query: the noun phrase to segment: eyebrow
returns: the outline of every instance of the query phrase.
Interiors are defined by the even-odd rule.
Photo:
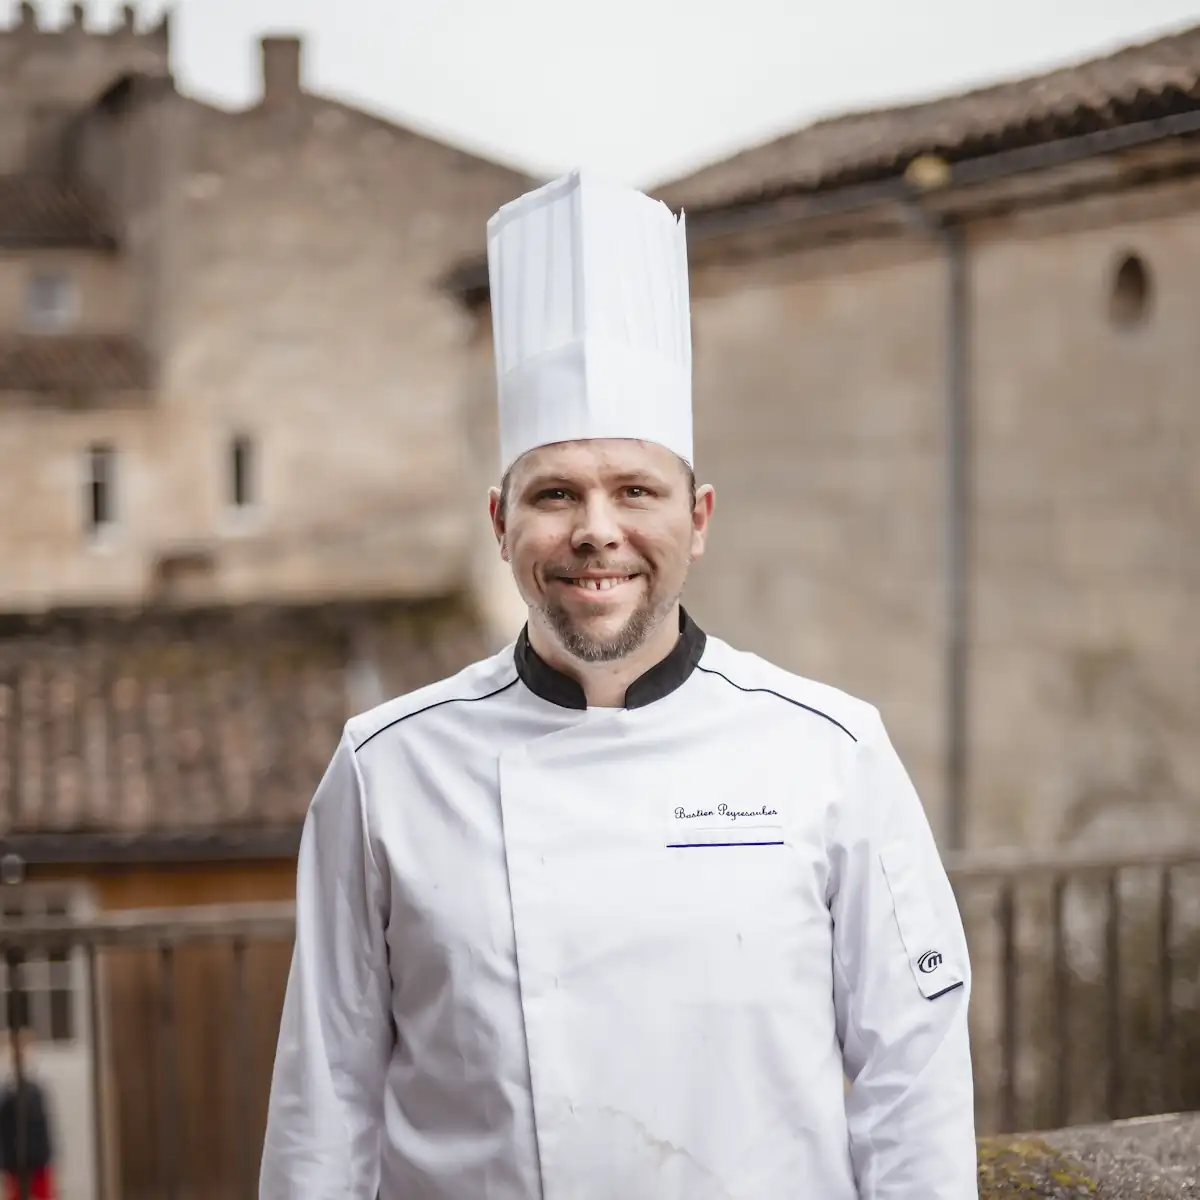
[[[540,490],[558,488],[575,488],[579,484],[564,474],[546,473],[533,477],[519,488],[520,494],[527,494]],[[615,476],[609,481],[616,485],[651,484],[659,488],[666,488],[670,483],[664,476],[652,470],[625,471]]]
[[[572,486],[569,480],[562,475],[548,474],[543,474],[532,477],[519,488],[519,494],[526,494],[530,492],[549,488],[564,487]]]

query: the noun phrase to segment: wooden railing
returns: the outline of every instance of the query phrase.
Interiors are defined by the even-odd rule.
[[[972,1011],[980,1133],[1054,1126],[1200,1107],[1200,995],[1189,994],[1200,978],[1200,855],[1200,849],[1127,856],[1010,854],[950,860],[948,866],[967,924],[975,977]],[[8,1028],[19,1024],[22,963],[67,948],[82,955],[87,974],[96,1131],[95,1200],[191,1200],[255,1196],[258,1156],[276,1031],[293,931],[292,904],[126,912],[82,921],[51,920],[0,929],[0,950],[9,965]],[[268,945],[271,956],[258,962],[252,980],[247,965]],[[112,1128],[114,1112],[124,1117],[119,1130]]]

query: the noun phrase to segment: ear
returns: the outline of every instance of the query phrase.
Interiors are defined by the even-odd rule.
[[[715,505],[715,491],[711,485],[703,485],[697,489],[696,500],[692,514],[691,554],[693,559],[698,559],[703,556],[706,547],[708,532]]]
[[[505,537],[506,529],[506,519],[500,505],[501,493],[499,488],[490,488],[489,493],[489,518],[499,547],[502,560],[509,561],[509,556]]]

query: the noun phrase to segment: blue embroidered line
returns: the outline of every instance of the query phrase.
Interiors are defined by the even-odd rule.
[[[777,841],[745,842],[723,843],[696,843],[668,844],[667,848],[722,848],[748,846],[768,846],[785,845],[783,840]]]

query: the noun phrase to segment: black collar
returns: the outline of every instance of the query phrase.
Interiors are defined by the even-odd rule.
[[[705,649],[706,635],[681,607],[680,612],[680,636],[669,654],[631,684],[625,694],[625,707],[630,709],[643,707],[663,698],[681,686],[690,677]],[[527,625],[519,635],[514,652],[515,662],[519,677],[528,689],[544,699],[563,708],[585,709],[587,704],[583,688],[577,681],[553,668],[535,652],[530,643]]]

